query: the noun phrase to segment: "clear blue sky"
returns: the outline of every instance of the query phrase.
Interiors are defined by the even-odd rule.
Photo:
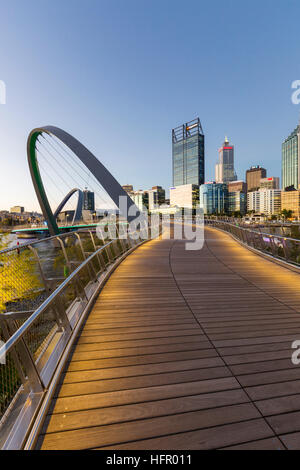
[[[199,115],[206,135],[206,180],[213,178],[218,149],[226,134],[235,146],[236,169],[240,179],[249,165],[260,164],[266,167],[270,176],[280,176],[281,156],[281,142],[297,125],[300,109],[291,102],[291,82],[300,78],[300,5],[298,0],[225,0],[189,0],[105,0],[1,0],[0,55],[0,79],[5,81],[7,88],[7,105],[0,105],[0,152],[1,164],[0,209],[23,203],[27,209],[37,208],[26,161],[26,142],[29,131],[39,125],[52,124],[63,128],[81,140],[111,171],[121,184],[132,183],[136,189],[145,189],[158,184],[168,188],[171,184],[171,129]]]

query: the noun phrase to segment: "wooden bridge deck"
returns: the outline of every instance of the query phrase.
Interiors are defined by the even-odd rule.
[[[119,266],[104,288],[79,337],[39,438],[38,447],[44,449],[205,449],[227,448],[238,449],[300,449],[300,366],[294,366],[291,361],[291,343],[300,337],[300,304],[299,275],[251,252],[234,241],[229,235],[207,227],[205,247],[199,251],[185,251],[184,241],[154,240],[140,247]]]

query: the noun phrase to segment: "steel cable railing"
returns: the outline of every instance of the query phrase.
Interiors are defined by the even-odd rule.
[[[33,267],[30,273],[39,283],[27,282],[22,284],[21,277],[16,276],[15,283],[11,282],[13,290],[12,296],[29,296],[44,288],[45,296],[36,308],[26,311],[8,311],[4,308],[0,317],[0,363],[0,448],[20,448],[32,420],[47,389],[66,346],[71,340],[76,326],[86,312],[93,298],[98,291],[104,276],[114,266],[116,261],[147,239],[143,230],[132,233],[126,238],[127,227],[121,237],[106,243],[90,232],[78,232],[50,238],[43,241],[48,247],[54,245],[54,255],[47,258],[40,255],[46,250],[45,245],[42,250],[39,242],[22,247],[19,255],[13,249],[0,252],[5,273],[6,263],[13,263],[16,256],[22,257],[22,250],[26,255],[21,262],[30,261]],[[57,276],[54,280],[45,274],[53,271]],[[16,272],[20,265],[16,262]],[[9,306],[14,305],[10,299]],[[26,407],[29,399],[31,405]],[[13,286],[21,284],[17,289]]]
[[[208,219],[204,221],[206,225],[211,226],[231,234],[235,238],[246,245],[270,256],[287,262],[294,265],[300,266],[300,240],[284,236],[271,234],[266,232],[258,231],[248,228],[242,227],[225,221],[211,220]]]

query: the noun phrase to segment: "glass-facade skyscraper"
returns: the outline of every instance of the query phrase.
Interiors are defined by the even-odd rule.
[[[286,187],[294,186],[297,190],[300,183],[300,179],[299,175],[300,171],[300,163],[299,165],[300,158],[300,124],[282,144],[282,187],[284,191]]]
[[[234,146],[229,144],[227,137],[225,137],[225,141],[222,146],[219,150],[219,157],[218,162],[215,167],[215,179],[217,183],[226,183],[237,180],[237,176],[234,169]]]
[[[199,200],[200,204],[200,208],[202,208],[205,214],[226,214],[229,209],[229,200],[228,189],[227,184],[223,183],[217,183],[213,182],[211,183],[207,183],[200,186],[200,195]]]
[[[204,154],[205,150],[204,135],[202,127],[199,118],[198,118],[172,130],[172,146],[173,168],[173,187],[190,184],[200,185],[204,183],[205,159]]]
[[[83,192],[83,209],[85,210],[94,211],[95,209],[95,193],[88,190],[86,188]]]

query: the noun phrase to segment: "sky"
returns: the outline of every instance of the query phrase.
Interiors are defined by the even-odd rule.
[[[29,0],[0,0],[1,14],[0,43],[0,79],[6,83],[6,104],[0,104],[0,209],[8,209],[14,205],[24,205],[27,210],[37,210],[38,206],[27,165],[26,143],[29,132],[34,128],[45,125],[55,125],[71,133],[90,149],[122,184],[133,184],[135,189],[148,189],[157,184],[167,189],[172,185],[172,158],[171,129],[199,116],[204,130],[206,143],[206,181],[213,180],[218,151],[226,135],[235,147],[235,166],[239,179],[244,179],[246,169],[253,165],[261,165],[267,168],[268,176],[281,176],[281,143],[297,125],[300,115],[300,107],[291,102],[292,82],[300,79],[299,19],[300,7],[298,0],[209,0],[191,0],[187,2],[174,0]]]

